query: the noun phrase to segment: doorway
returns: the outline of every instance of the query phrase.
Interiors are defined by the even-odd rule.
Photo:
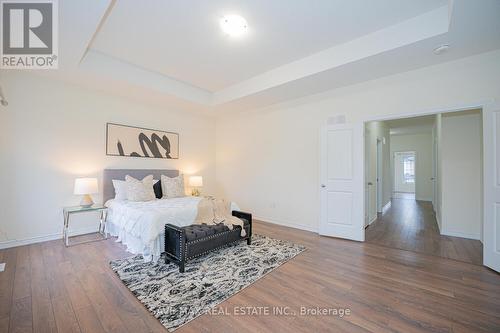
[[[430,115],[427,111],[417,112],[427,116],[408,116],[404,118],[393,117],[394,121],[431,116],[436,119],[432,137],[436,140],[434,170],[430,175],[419,174],[419,164],[423,161],[422,156],[416,148],[418,157],[415,167],[415,179],[434,182],[437,186],[430,186],[432,194],[426,200],[424,187],[419,190],[418,182],[415,187],[416,203],[425,200],[430,207],[439,232],[440,237],[437,242],[428,242],[429,246],[420,247],[423,251],[430,248],[435,251],[430,255],[439,255],[445,253],[454,253],[470,258],[465,260],[460,257],[456,259],[471,262],[472,253],[479,253],[479,257],[484,256],[483,260],[473,260],[500,272],[500,244],[495,237],[500,229],[496,217],[496,211],[500,205],[500,188],[496,178],[500,171],[500,165],[495,157],[497,148],[494,144],[498,139],[500,131],[500,104],[495,102],[479,104],[476,109],[463,108],[453,111],[442,109]],[[373,120],[368,120],[322,126],[320,140],[320,213],[319,234],[359,241],[364,241],[367,234],[363,229],[365,208],[364,191],[367,182],[373,182],[372,172],[365,172],[365,156],[363,133],[367,125],[374,123],[381,124],[392,119],[388,117],[380,117]],[[450,119],[459,114],[477,117],[474,126],[457,130],[455,122],[455,135],[453,139],[444,139],[445,119],[451,125]],[[385,163],[384,172],[383,199],[384,207],[382,216],[390,214],[394,199],[390,194],[392,187],[392,176]],[[468,223],[453,227],[453,222],[459,221],[472,222],[473,230],[457,230]],[[448,237],[456,237],[458,241],[465,238],[467,246],[454,246]],[[392,141],[388,140],[384,144],[384,162],[386,153],[391,158]],[[474,158],[474,164],[463,163],[459,160],[465,156]],[[470,175],[465,176],[460,167],[472,165],[475,170],[466,170]],[[455,149],[445,148],[445,142],[455,144]],[[461,189],[449,188],[449,184],[465,187]],[[382,134],[386,139],[389,131],[387,127]],[[446,151],[453,153],[444,157]],[[469,134],[474,134],[474,139],[470,139]],[[449,219],[449,212],[454,217]],[[414,252],[418,249],[407,249]],[[465,146],[469,152],[464,151]]]
[[[480,110],[469,111],[381,121],[365,124],[370,130],[369,140],[365,143],[366,148],[377,153],[365,152],[366,165],[365,175],[367,183],[375,183],[377,188],[373,196],[366,195],[366,208],[376,206],[378,214],[365,230],[365,238],[367,242],[383,246],[418,252],[482,265],[482,216],[480,211],[482,207],[482,115]],[[467,175],[467,188],[461,188],[466,183],[455,181],[462,174]],[[384,182],[383,174],[390,175]],[[439,170],[447,170],[443,175]]]

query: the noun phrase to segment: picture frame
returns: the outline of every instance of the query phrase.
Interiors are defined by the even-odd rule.
[[[106,156],[134,157],[149,158],[179,159],[179,133],[134,126],[112,123],[106,123]]]

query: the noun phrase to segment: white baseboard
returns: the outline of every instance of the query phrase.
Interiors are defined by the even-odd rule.
[[[376,215],[371,219],[373,220],[370,220],[367,226],[368,226],[375,222],[376,221],[378,216]]]
[[[0,249],[4,249],[8,248],[21,246],[60,239],[62,239],[62,232],[58,233],[41,236],[38,236],[20,239],[10,240],[0,242]],[[69,236],[74,236],[86,234],[94,232],[98,232],[96,227],[87,228],[82,228],[75,230],[69,232]]]
[[[428,197],[421,198],[423,197],[416,197],[415,200],[422,201],[432,202],[432,198],[426,198]]]
[[[443,235],[457,237],[465,238],[469,239],[480,240],[480,235],[475,234],[471,234],[453,231],[443,229],[441,233]]]
[[[434,211],[436,220],[438,226],[438,230],[440,234],[444,234],[441,232],[442,226],[441,228],[441,223],[438,216],[436,211]]]
[[[256,215],[252,215],[255,220],[258,220],[269,223],[293,228],[297,229],[302,230],[318,233],[318,229],[316,227],[305,225],[294,223],[287,222],[269,218],[261,216]]]
[[[382,213],[385,213],[391,206],[391,202],[390,200],[383,206],[382,211]]]

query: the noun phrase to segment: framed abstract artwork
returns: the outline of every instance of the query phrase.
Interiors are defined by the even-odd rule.
[[[175,159],[179,159],[179,133],[170,132],[124,125],[111,123],[107,123],[106,128],[106,155],[111,156],[120,156],[135,157],[154,158]]]

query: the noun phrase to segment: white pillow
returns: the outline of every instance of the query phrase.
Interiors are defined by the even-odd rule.
[[[115,199],[118,200],[127,200],[127,185],[126,181],[122,180],[112,180],[113,185],[115,190]]]
[[[126,200],[128,199],[127,192],[127,185],[126,181],[122,180],[112,180],[115,192],[115,200]],[[153,184],[155,184],[161,180],[155,180],[154,179]]]
[[[184,181],[183,174],[173,178],[163,175],[161,175],[161,184],[162,188],[163,198],[169,198],[184,197],[185,195]]]
[[[142,181],[136,179],[128,175],[125,178],[127,186],[127,199],[130,201],[151,201],[156,199],[153,187],[154,182],[153,175],[146,176]]]

